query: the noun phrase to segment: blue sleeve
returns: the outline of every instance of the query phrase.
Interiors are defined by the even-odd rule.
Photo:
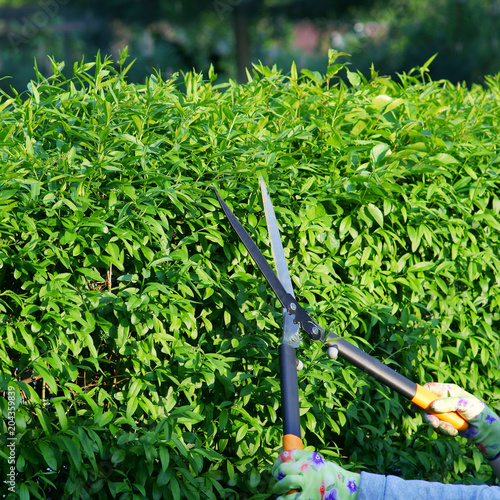
[[[386,476],[362,472],[361,477],[358,500],[435,500],[500,500],[500,487],[494,486],[490,487],[485,485],[459,485],[430,482],[419,480],[407,480],[394,476]]]

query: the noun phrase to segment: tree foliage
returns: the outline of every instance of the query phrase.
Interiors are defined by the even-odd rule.
[[[387,27],[387,34],[376,37],[375,41],[367,37],[360,37],[352,47],[346,48],[361,67],[367,67],[373,62],[379,70],[388,73],[406,71],[438,53],[440,62],[432,66],[431,73],[434,79],[445,78],[455,81],[482,82],[483,75],[498,71],[500,60],[497,48],[500,43],[500,37],[498,28],[500,13],[496,2],[489,0],[479,0],[475,2],[448,2],[444,0],[430,1],[392,0],[387,3],[378,5],[370,13],[359,10],[359,18],[369,23],[375,21]]]
[[[287,77],[275,68],[255,66],[248,84],[218,84],[215,75],[190,73],[164,81],[155,74],[142,85],[126,83],[125,52],[116,69],[109,59],[76,63],[69,80],[62,74],[62,64],[52,60],[52,75],[45,79],[38,70],[24,95],[4,96],[0,106],[0,216],[0,391],[5,395],[11,386],[16,394],[17,485],[21,498],[268,499],[271,467],[281,447],[278,349],[282,311],[221,213],[211,188],[216,187],[270,257],[257,177],[264,176],[275,205],[298,298],[314,317],[415,381],[455,381],[496,407],[499,341],[499,124],[500,78],[487,76],[487,86],[470,88],[428,78],[426,66],[402,75],[399,81],[373,74],[368,80],[339,63],[332,51],[326,75],[294,68]],[[348,468],[449,482],[491,482],[491,471],[464,441],[437,438],[406,402],[349,364],[327,360],[320,345],[304,341],[299,354],[306,368],[299,375],[301,408],[305,442]],[[3,414],[0,453],[6,459],[7,398],[0,399]]]

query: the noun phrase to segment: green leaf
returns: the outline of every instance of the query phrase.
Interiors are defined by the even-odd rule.
[[[371,149],[370,154],[370,158],[373,164],[376,166],[388,155],[391,154],[391,153],[389,145],[385,144],[377,144]]]
[[[38,447],[46,463],[53,471],[57,471],[58,467],[56,458],[51,445],[46,442],[42,441],[38,443]]]
[[[342,220],[340,224],[339,231],[339,236],[341,240],[345,237],[346,234],[349,230],[351,226],[351,215],[349,215],[342,219]]]
[[[70,438],[66,436],[61,436],[60,438],[64,444],[64,446],[70,457],[73,465],[77,471],[80,471],[82,463],[80,450],[78,444]]]
[[[20,500],[28,500],[30,499],[30,495],[28,487],[25,483],[22,483],[19,488],[19,496]]]
[[[240,426],[237,431],[235,441],[238,442],[242,440],[244,438],[248,431],[248,425],[246,424],[244,424]]]
[[[384,217],[382,212],[379,208],[374,205],[370,203],[370,204],[367,205],[368,210],[370,214],[377,224],[382,228],[383,228],[384,222]]]
[[[451,155],[447,153],[440,153],[430,158],[430,160],[441,164],[446,165],[459,164],[459,161]]]
[[[432,262],[420,262],[408,268],[408,272],[426,271],[431,269],[435,267],[435,264]]]
[[[159,450],[159,454],[161,465],[162,471],[167,471],[170,462],[170,458],[168,450],[164,446],[160,446],[158,452]]]
[[[115,418],[113,412],[109,411],[107,411],[102,414],[96,419],[94,419],[96,424],[100,427],[104,427],[105,426]]]
[[[136,396],[140,393],[144,386],[144,382],[140,379],[135,379],[130,386],[128,391],[127,398],[132,398],[130,397]]]
[[[252,488],[256,488],[260,483],[261,479],[261,475],[260,474],[256,469],[252,469],[251,473],[250,474],[249,483]]]
[[[359,75],[359,74],[349,71],[346,67],[347,77],[349,81],[353,87],[357,88],[359,87],[361,83],[361,79]]]
[[[55,402],[57,403],[53,403],[59,422],[62,431],[66,431],[67,430],[69,425],[67,416],[66,415],[65,409],[61,402]]]
[[[126,414],[127,417],[129,418],[133,416],[138,406],[139,402],[137,396],[134,396],[130,397],[127,403]]]
[[[35,372],[43,377],[43,381],[48,385],[50,389],[53,394],[57,394],[58,390],[57,384],[54,377],[51,374],[48,368],[41,363],[43,362],[35,361],[33,364],[33,368]]]
[[[126,457],[126,451],[122,449],[116,449],[113,453],[111,457],[111,462],[114,464],[118,464],[124,461]]]
[[[181,498],[180,488],[179,484],[177,480],[174,476],[171,476],[171,478],[169,482],[169,490],[172,496],[172,500],[180,500]]]

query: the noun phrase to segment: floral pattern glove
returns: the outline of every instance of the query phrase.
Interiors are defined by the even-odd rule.
[[[424,387],[440,398],[431,404],[431,409],[436,413],[455,411],[471,424],[465,431],[459,432],[450,424],[442,421],[432,415],[426,415],[427,419],[432,426],[443,433],[452,436],[459,435],[465,437],[475,444],[488,460],[492,460],[500,455],[500,419],[485,403],[456,385],[450,384],[428,383]]]
[[[280,495],[277,500],[357,500],[359,491],[360,475],[346,471],[334,463],[326,461],[319,453],[299,450],[290,450],[282,453],[274,465],[272,471],[277,483],[273,489],[274,493]]]

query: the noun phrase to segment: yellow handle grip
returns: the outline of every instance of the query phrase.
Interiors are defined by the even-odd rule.
[[[436,395],[425,389],[417,383],[417,390],[415,396],[411,401],[430,414],[437,416],[441,420],[448,422],[455,428],[460,431],[467,429],[469,425],[467,421],[462,418],[457,412],[439,413],[432,412],[429,407],[433,401],[439,399]]]

